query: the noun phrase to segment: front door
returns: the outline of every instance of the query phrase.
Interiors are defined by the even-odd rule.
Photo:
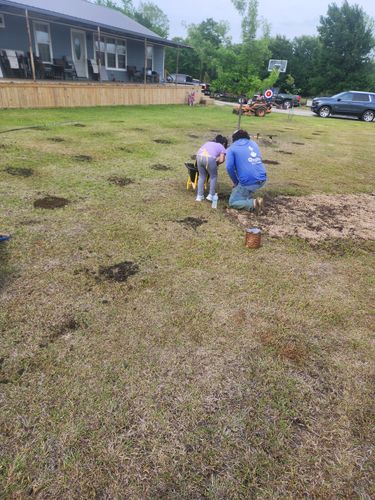
[[[86,32],[77,30],[71,30],[72,44],[72,49],[73,61],[75,65],[76,72],[78,77],[83,78],[88,78],[87,50],[86,43]]]

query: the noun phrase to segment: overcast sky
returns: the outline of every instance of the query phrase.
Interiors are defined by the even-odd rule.
[[[326,14],[328,5],[334,1],[326,0],[314,0],[309,2],[302,0],[259,0],[259,14],[270,22],[273,35],[281,34],[291,38],[305,34],[309,35],[316,34],[316,27],[319,22],[319,17]],[[229,22],[233,41],[237,43],[240,39],[241,27],[241,20],[239,15],[233,7],[231,0],[153,0],[167,15],[170,21],[170,33],[169,38],[176,36],[186,36],[186,31],[182,23],[198,23],[210,17],[218,21],[225,20]],[[367,14],[375,18],[375,0],[349,0],[350,5],[356,3],[362,7]],[[132,0],[135,6],[139,6],[139,0]],[[341,5],[341,0],[335,0],[337,4]]]

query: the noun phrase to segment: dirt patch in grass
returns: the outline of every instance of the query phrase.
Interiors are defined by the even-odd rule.
[[[151,166],[151,169],[158,171],[168,171],[172,168],[165,165],[161,164],[156,164]]]
[[[89,155],[76,155],[72,157],[74,158],[73,159],[77,161],[84,162],[89,162],[93,161],[93,157]]]
[[[278,150],[277,152],[281,154],[288,155],[293,155],[293,153],[288,151],[282,150]]]
[[[108,178],[108,180],[109,182],[119,186],[124,186],[135,183],[133,182],[135,181],[127,177],[113,176],[112,176]]]
[[[47,139],[50,140],[52,142],[58,143],[65,142],[65,139],[61,137],[52,137]]]
[[[301,146],[306,144],[302,142],[292,142],[292,144],[297,145],[301,145]]]
[[[303,197],[278,196],[273,198],[265,196],[265,214],[257,217],[252,213],[239,212],[232,209],[227,210],[245,227],[259,226],[268,236],[281,238],[295,236],[314,244],[329,240],[353,239],[375,241],[375,195],[361,194],[363,195],[314,195]],[[334,246],[332,252],[336,251]]]
[[[65,206],[70,203],[67,199],[60,197],[50,196],[46,196],[46,197],[39,199],[35,200],[34,203],[34,208],[50,209],[54,209],[61,208]]]
[[[4,169],[8,174],[9,174],[13,176],[28,177],[32,176],[34,172],[33,169],[29,168],[19,167],[13,167],[9,166]]]
[[[60,338],[78,329],[81,325],[77,319],[72,316],[68,316],[67,318],[62,321],[59,325],[55,325],[52,329],[51,333],[42,339],[43,340],[39,343],[39,347],[44,348],[48,347],[48,345],[56,341]]]
[[[86,125],[81,123],[77,123],[73,125],[75,127],[82,128],[86,127]]]
[[[167,139],[155,139],[154,142],[160,144],[172,144],[172,141],[171,141]]]
[[[118,148],[119,150],[120,151],[128,153],[134,153],[134,147],[128,146],[122,146]]]
[[[268,160],[267,159],[263,160],[264,165],[265,164],[274,165],[279,165],[279,162],[274,160]]]
[[[195,230],[203,224],[207,223],[207,220],[202,218],[189,217],[185,217],[187,218],[175,220],[177,222],[183,225],[187,228],[191,228]]]
[[[106,267],[100,266],[99,271],[99,279],[103,279],[111,281],[120,282],[127,282],[128,278],[138,273],[140,269],[139,268],[138,264],[131,261],[125,261],[114,265]]]

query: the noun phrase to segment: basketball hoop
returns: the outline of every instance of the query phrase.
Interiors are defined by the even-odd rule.
[[[288,60],[278,60],[270,59],[269,62],[268,67],[268,71],[270,72],[275,69],[281,73],[285,73],[287,68]]]

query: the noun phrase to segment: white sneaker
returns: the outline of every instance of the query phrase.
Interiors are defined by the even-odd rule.
[[[213,198],[211,194],[208,194],[207,198],[206,196],[206,200],[210,201],[211,203],[213,199]]]
[[[200,202],[204,200],[206,198],[203,196],[197,195],[196,200],[194,200]]]

